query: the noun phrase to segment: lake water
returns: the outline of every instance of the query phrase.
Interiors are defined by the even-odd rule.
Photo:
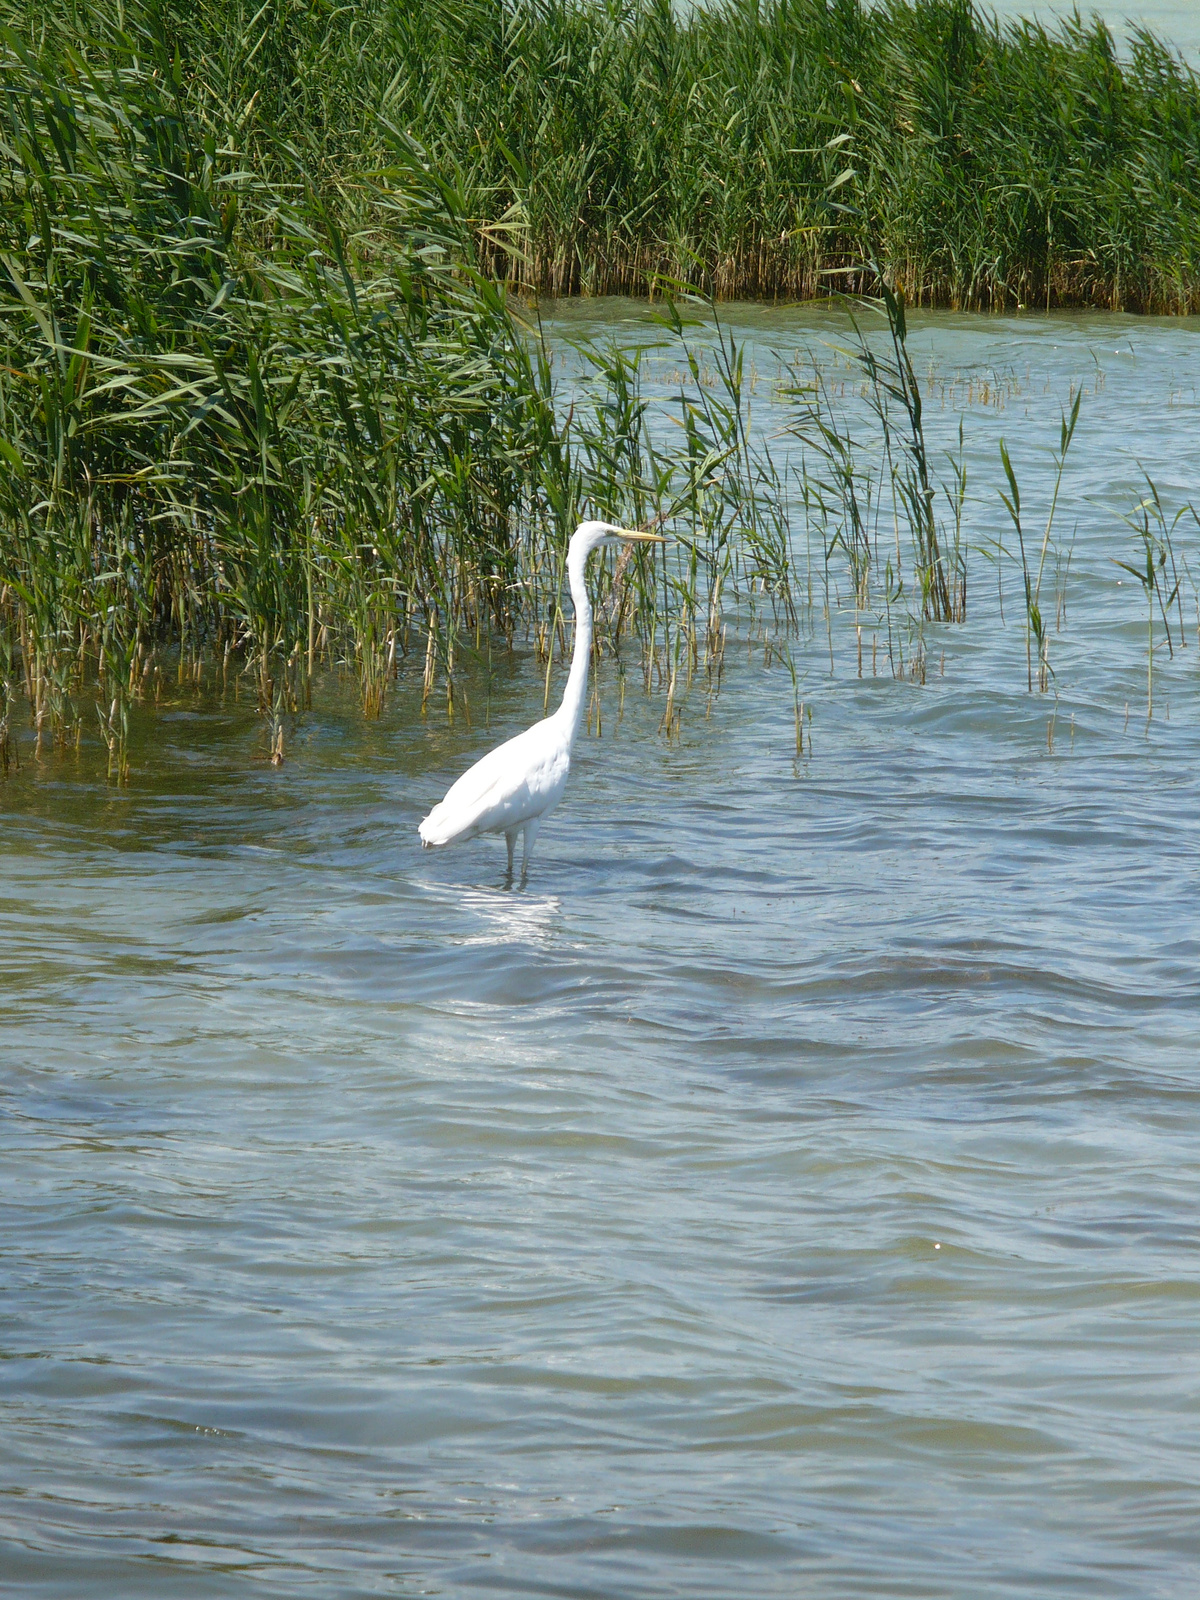
[[[1191,576],[1170,655],[1158,621],[1154,719],[1146,721],[1147,616],[1141,587],[1113,561],[1136,559],[1140,462],[1173,513],[1198,489],[1200,325],[1120,317],[923,319],[912,337],[939,449],[963,420],[970,476],[968,622],[928,630],[926,684],[899,680],[834,617],[832,674],[820,597],[793,647],[812,743],[798,761],[787,669],[732,643],[720,698],[687,700],[677,741],[658,734],[662,703],[603,680],[604,737],[585,739],[565,804],[544,828],[526,888],[505,890],[502,842],[423,855],[415,824],[470,758],[541,711],[540,674],[527,654],[494,667],[488,728],[421,716],[407,680],[374,725],[331,690],[291,734],[287,765],[273,771],[252,708],[176,694],[136,727],[130,788],[106,789],[97,752],[25,762],[0,788],[0,1351],[0,1571],[6,1596],[67,1597],[645,1596],[1144,1600],[1195,1595],[1200,1567],[1200,653]],[[1041,532],[1060,408],[1076,381],[1085,393],[1054,541],[1073,545],[1050,694],[1028,693],[1016,578],[980,553],[1005,532],[997,438],[1007,438],[1031,522]],[[844,324],[826,313],[731,309],[753,370],[755,427],[779,434],[778,355],[809,347],[835,371]],[[644,309],[607,302],[567,308],[552,330],[646,333]],[[1200,579],[1200,530],[1190,516],[1175,529],[1176,556]]]
[[[1200,66],[1200,9],[1193,0],[1114,0],[1098,0],[1098,3],[1079,5],[1078,9],[1085,19],[1097,14],[1103,17],[1123,46],[1135,29],[1144,28],[1178,50],[1193,67]],[[1032,15],[1048,23],[1072,13],[1074,7],[1068,3],[1058,3],[1054,0],[993,0],[978,7],[985,12],[993,12],[1006,21]]]

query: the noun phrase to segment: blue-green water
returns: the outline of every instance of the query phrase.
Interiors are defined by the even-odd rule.
[[[1141,590],[1113,559],[1133,559],[1140,460],[1174,512],[1197,488],[1198,325],[1115,318],[974,319],[925,320],[913,337],[939,445],[964,417],[970,467],[968,623],[929,631],[927,682],[898,681],[836,615],[832,675],[820,595],[793,648],[813,741],[799,762],[787,669],[731,643],[720,697],[685,701],[678,741],[659,735],[662,702],[603,678],[604,738],[586,740],[563,809],[544,827],[526,890],[507,892],[495,840],[423,855],[415,823],[472,756],[541,711],[540,674],[527,655],[496,665],[487,728],[420,716],[409,676],[374,725],[331,689],[291,735],[284,769],[271,769],[252,709],[180,689],[137,725],[129,790],[106,789],[97,750],[33,759],[0,786],[0,1564],[4,1593],[23,1597],[480,1595],[758,1597],[1187,1597],[1200,1569],[1200,977],[1200,653],[1191,578],[1171,656],[1158,623],[1154,720],[1145,720],[1146,618]],[[1004,567],[1005,621],[987,543],[1005,530],[995,438],[1004,433],[1039,537],[1060,406],[1074,379],[1086,387],[1055,543],[1078,525],[1052,657],[1057,694],[1028,694],[1014,570]],[[776,351],[815,346],[839,330],[830,317],[748,309],[733,318],[752,343],[755,427],[779,433]],[[644,327],[638,307],[571,307],[556,327]],[[1176,528],[1177,555],[1200,577],[1200,530],[1189,517]]]
[[[1130,38],[1136,30],[1145,29],[1181,53],[1193,67],[1200,65],[1200,10],[1192,0],[1098,0],[1075,7],[1065,0],[993,0],[978,7],[981,11],[995,13],[1004,21],[1014,21],[1032,15],[1051,26],[1077,9],[1085,20],[1097,14],[1103,18],[1123,48],[1127,49]]]

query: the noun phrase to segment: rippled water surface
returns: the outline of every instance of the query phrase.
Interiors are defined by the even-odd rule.
[[[686,701],[678,741],[659,736],[662,703],[603,680],[604,736],[584,741],[566,803],[544,829],[526,888],[506,890],[496,841],[422,855],[415,823],[467,760],[541,711],[538,669],[520,654],[474,691],[475,726],[421,718],[407,681],[375,725],[330,689],[272,771],[252,707],[179,694],[138,725],[129,790],[106,790],[97,753],[25,761],[0,789],[0,1351],[0,1554],[6,1595],[64,1597],[468,1595],[759,1597],[1192,1596],[1200,1559],[1200,1060],[1197,616],[1190,578],[1172,659],[1159,626],[1154,720],[1145,720],[1146,618],[1141,590],[1113,561],[1132,557],[1140,461],[1173,511],[1197,491],[1200,333],[1193,322],[938,318],[913,334],[938,446],[965,420],[973,546],[1004,531],[996,438],[1006,436],[1035,523],[1049,483],[1045,453],[1074,380],[1086,390],[1059,529],[1077,528],[1051,694],[1029,695],[1011,568],[1002,623],[994,564],[974,549],[966,626],[930,630],[927,683],[900,682],[836,619],[833,674],[819,598],[793,648],[813,742],[798,762],[788,672],[731,643],[721,697]],[[826,347],[836,318],[746,310],[757,428],[782,427],[777,352]],[[613,304],[569,309],[558,330],[645,329],[645,312]],[[1186,519],[1176,548],[1200,577],[1200,529]]]

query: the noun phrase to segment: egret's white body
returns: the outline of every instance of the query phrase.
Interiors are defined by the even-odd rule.
[[[576,633],[571,668],[561,705],[555,713],[487,754],[454,783],[443,799],[418,826],[425,847],[441,847],[491,831],[505,834],[511,874],[517,834],[523,835],[523,871],[527,864],[541,823],[560,801],[569,775],[572,750],[584,710],[593,633],[592,611],[584,577],[588,555],[599,546],[624,540],[661,541],[661,535],[625,530],[600,521],[586,521],[577,528],[568,547],[567,573],[575,611]]]

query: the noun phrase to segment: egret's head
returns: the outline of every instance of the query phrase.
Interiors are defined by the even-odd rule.
[[[600,545],[613,545],[633,541],[645,543],[661,543],[665,541],[662,535],[651,532],[626,529],[600,520],[590,520],[580,524],[571,539],[570,554],[584,558]]]

